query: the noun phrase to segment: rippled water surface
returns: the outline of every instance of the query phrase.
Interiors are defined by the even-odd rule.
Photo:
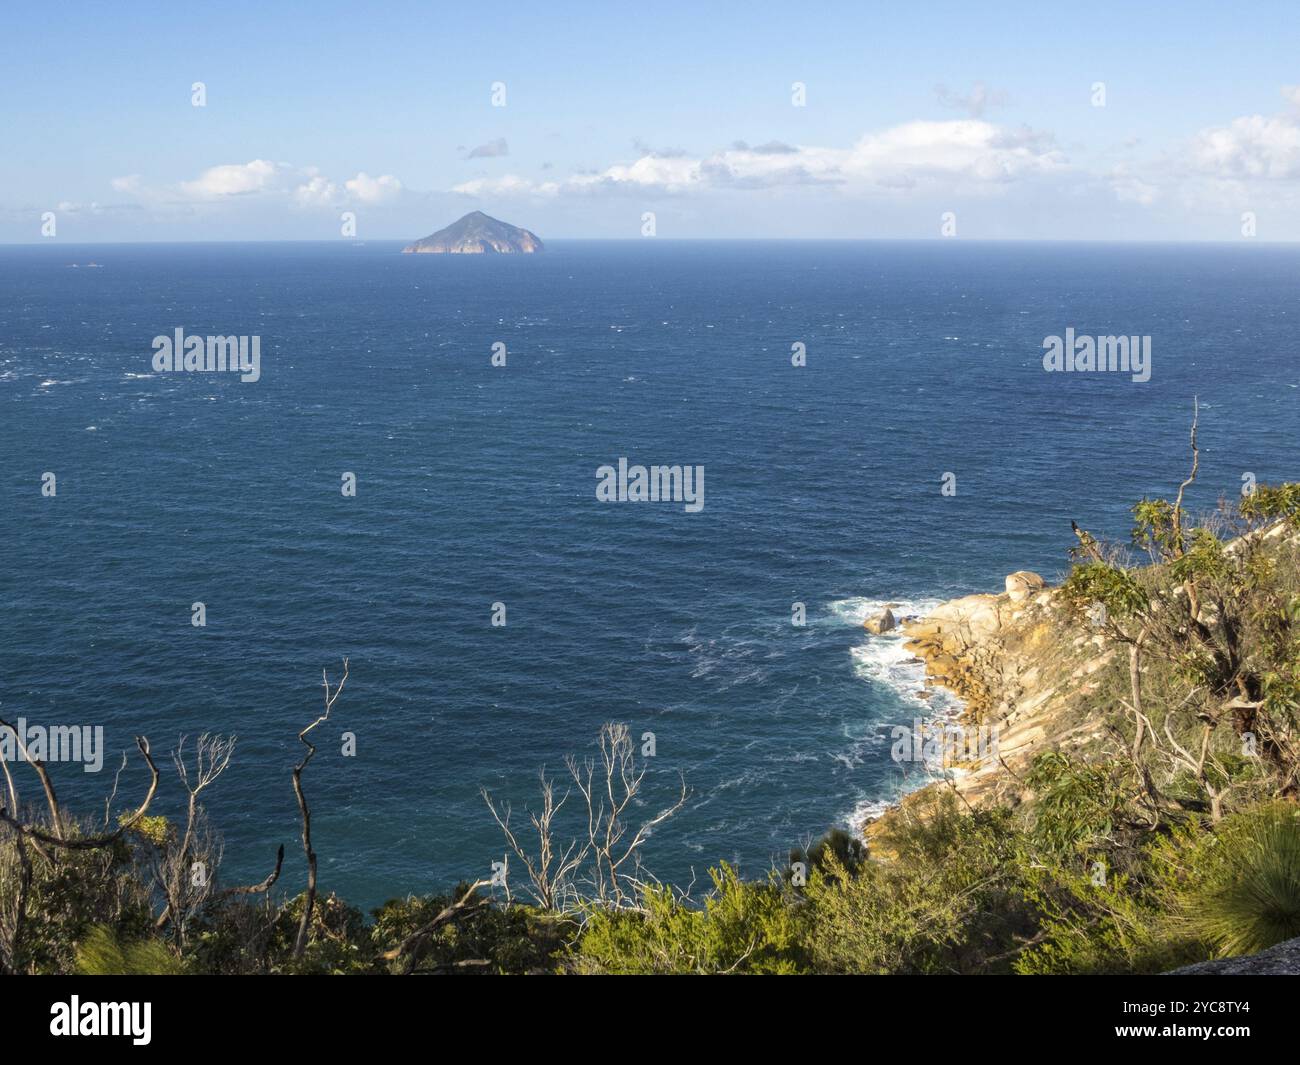
[[[1015,568],[1060,573],[1073,518],[1111,536],[1127,533],[1126,505],[1183,477],[1191,396],[1200,394],[1203,453],[1197,504],[1236,493],[1247,470],[1263,481],[1297,477],[1299,252],[1286,248],[846,243],[555,243],[531,257],[401,256],[393,243],[0,248],[0,649],[0,717],[103,725],[112,753],[143,732],[163,751],[182,733],[237,732],[236,762],[208,795],[231,875],[264,875],[278,842],[294,846],[298,824],[288,771],[300,750],[294,736],[320,708],[320,671],[350,656],[351,677],[308,775],[324,884],[362,905],[483,873],[503,848],[477,790],[484,785],[523,808],[543,764],[561,772],[565,753],[588,754],[602,721],[656,734],[647,812],[669,797],[680,771],[693,791],[685,811],[655,834],[648,863],[663,878],[684,879],[723,857],[758,875],[775,855],[891,796],[904,781],[889,760],[888,729],[922,712],[917,673],[896,641],[867,638],[860,620],[888,601],[908,611],[956,594],[995,588]],[[153,372],[151,340],[174,331],[261,336],[262,380]],[[1042,339],[1072,326],[1078,333],[1152,336],[1153,378],[1043,372]],[[595,469],[618,460],[706,467],[705,508],[597,502]],[[55,767],[64,794],[86,804],[109,790],[117,753],[100,775]],[[137,795],[144,775],[136,765],[123,775],[123,796]],[[339,756],[342,731],[356,732],[357,757]],[[806,344],[808,366],[791,367],[791,344]],[[359,478],[355,499],[339,492],[345,470]],[[507,367],[489,365],[494,342],[507,345]],[[791,626],[792,603],[806,603],[807,627]],[[491,627],[492,603],[506,603],[507,625]],[[57,474],[56,497],[40,494],[44,472]],[[190,625],[195,601],[206,604],[206,628]],[[957,495],[939,492],[946,472],[956,474]]]

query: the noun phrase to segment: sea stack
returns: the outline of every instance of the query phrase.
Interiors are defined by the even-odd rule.
[[[493,218],[479,211],[474,211],[447,227],[409,245],[402,250],[406,253],[496,254],[541,252],[545,248],[540,239],[531,232]]]

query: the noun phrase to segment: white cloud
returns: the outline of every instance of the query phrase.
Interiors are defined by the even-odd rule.
[[[124,193],[143,203],[165,208],[196,204],[216,204],[246,199],[278,200],[303,209],[337,208],[348,203],[379,204],[396,199],[404,189],[400,180],[389,174],[372,177],[364,171],[340,184],[330,179],[315,166],[300,167],[287,163],[256,159],[246,163],[216,165],[204,170],[195,178],[167,186],[150,186],[137,174],[114,178],[111,183],[114,190]]]
[[[189,198],[200,200],[211,200],[260,193],[274,189],[281,185],[292,168],[283,163],[275,163],[260,159],[256,159],[244,164],[228,164],[211,167],[204,171],[195,180],[182,182],[179,187],[182,193]]]
[[[452,190],[469,195],[554,195],[629,191],[641,194],[681,194],[717,188],[766,188],[815,184],[837,185],[848,192],[882,192],[931,183],[955,192],[978,190],[1067,169],[1066,161],[1049,136],[1026,129],[1014,130],[972,118],[947,121],[914,121],[865,136],[849,148],[765,144],[752,148],[742,142],[700,159],[678,154],[648,153],[630,163],[617,163],[597,172],[573,174],[562,181],[539,184],[515,175],[463,182]]]
[[[95,201],[86,203],[71,201],[61,201],[56,204],[56,210],[61,213],[74,214],[81,214],[88,213],[97,215],[102,213],[106,210],[113,210],[117,208],[105,207]]]
[[[452,192],[473,197],[498,196],[554,196],[559,190],[559,185],[553,182],[536,183],[516,175],[508,175],[497,178],[479,178],[460,183],[452,188]]]
[[[339,198],[339,188],[320,173],[313,173],[293,190],[292,197],[295,204],[304,208],[336,206]]]
[[[345,187],[354,198],[364,203],[377,203],[389,201],[397,197],[402,192],[402,183],[393,175],[384,175],[373,178],[363,171],[345,182]]]
[[[639,190],[652,189],[663,192],[678,192],[698,187],[703,180],[700,161],[681,156],[645,155],[631,164],[616,164],[597,174],[571,176],[564,184],[565,189],[580,191],[601,188],[631,188]]]
[[[954,182],[970,186],[1004,183],[1027,177],[1065,170],[1066,158],[1055,147],[1050,136],[1024,128],[1013,130],[973,118],[941,122],[915,121],[864,137],[840,160],[833,153],[825,160],[827,173],[841,172],[849,182],[882,187],[906,187],[938,180],[951,187]]]
[[[1279,91],[1293,109],[1273,116],[1258,114],[1237,117],[1224,125],[1203,128],[1159,158],[1151,159],[1140,167],[1116,166],[1106,178],[1116,199],[1148,206],[1161,198],[1189,211],[1230,214],[1249,209],[1294,210],[1300,203],[1300,86],[1285,86]]]
[[[1218,177],[1239,178],[1288,179],[1300,177],[1300,126],[1292,116],[1269,117],[1254,115],[1237,118],[1227,126],[1203,130],[1193,138],[1187,155],[1192,169]]]
[[[1110,169],[1104,180],[1117,200],[1149,207],[1159,199],[1190,212],[1234,215],[1243,210],[1264,208],[1293,210],[1300,205],[1300,86],[1283,86],[1280,94],[1295,109],[1272,116],[1257,114],[1237,117],[1224,125],[1203,128],[1159,156],[1138,164],[1122,163]]]

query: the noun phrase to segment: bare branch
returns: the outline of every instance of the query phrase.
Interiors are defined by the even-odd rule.
[[[1173,547],[1176,557],[1180,557],[1184,554],[1182,524],[1184,491],[1195,481],[1199,466],[1199,450],[1197,440],[1197,435],[1199,416],[1199,406],[1198,397],[1194,397],[1194,414],[1190,432],[1190,440],[1192,452],[1192,466],[1189,475],[1181,484],[1178,491],[1172,514],[1173,530]]]
[[[307,748],[307,752],[291,774],[302,822],[302,841],[308,867],[308,881],[303,910],[292,955],[296,959],[301,958],[305,952],[309,927],[317,892],[317,857],[313,849],[311,839],[311,815],[302,786],[301,777],[305,768],[316,752],[316,747],[305,737],[316,727],[328,720],[333,706],[341,693],[349,675],[349,660],[344,657],[342,677],[332,692],[327,673],[322,669],[324,693],[324,712],[298,733],[298,738]]]
[[[393,961],[404,958],[404,972],[410,972],[415,963],[415,952],[437,928],[467,913],[476,911],[490,903],[490,897],[478,895],[479,889],[490,886],[491,880],[479,880],[470,885],[459,899],[445,907],[430,921],[404,938],[399,944],[382,955],[384,960]]]
[[[105,835],[64,839],[57,835],[51,835],[19,821],[5,809],[0,808],[0,821],[15,827],[21,835],[58,848],[73,850],[85,850],[112,846],[145,815],[155,795],[159,781],[159,772],[151,757],[147,737],[136,737],[136,743],[151,772],[151,781],[144,799],[139,807],[131,814],[123,819],[116,830]]]

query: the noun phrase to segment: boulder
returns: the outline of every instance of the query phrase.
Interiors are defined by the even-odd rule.
[[[1045,581],[1041,576],[1030,571],[1018,571],[1007,576],[1005,582],[1006,595],[1014,602],[1022,602],[1042,590],[1045,586]]]
[[[864,623],[864,627],[870,634],[881,635],[894,630],[897,626],[896,618],[890,609],[886,608],[883,612],[874,618],[867,619]]]
[[[1172,970],[1171,975],[1300,975],[1300,937],[1282,942],[1256,954],[1201,962]]]
[[[933,630],[941,634],[943,642],[947,642],[949,636],[958,637],[964,642],[978,641],[981,637],[995,633],[1002,627],[998,596],[987,594],[976,594],[945,602],[933,610],[915,631]]]

